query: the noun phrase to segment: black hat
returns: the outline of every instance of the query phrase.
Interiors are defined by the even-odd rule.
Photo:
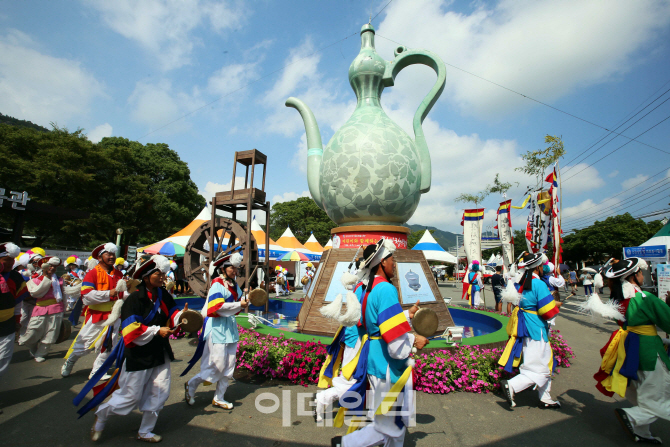
[[[636,272],[640,269],[645,270],[648,268],[646,261],[645,262],[642,258],[633,257],[620,261],[614,264],[606,271],[605,276],[608,278],[625,278]]]

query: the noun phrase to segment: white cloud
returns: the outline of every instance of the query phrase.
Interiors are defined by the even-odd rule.
[[[293,201],[301,197],[311,197],[309,191],[303,191],[302,193],[290,192],[286,192],[281,195],[276,195],[272,198],[271,203],[274,204],[282,202]]]
[[[609,174],[608,175],[609,178],[613,178],[615,177],[620,173],[618,172],[620,171],[616,170],[614,171]]]
[[[135,41],[152,56],[156,57],[161,67],[165,70],[175,69],[190,63],[190,55],[195,45],[202,45],[202,41],[195,35],[196,31],[207,23],[215,32],[238,28],[244,24],[248,13],[243,7],[244,3],[235,1],[183,0],[90,0],[86,2],[99,12],[104,23],[110,28],[128,39]]]
[[[622,188],[626,190],[632,188],[641,183],[644,182],[649,179],[649,176],[641,174],[638,174],[637,176],[629,178],[622,182]]]
[[[52,57],[37,50],[35,42],[26,34],[16,30],[9,30],[5,36],[0,36],[0,109],[2,113],[21,119],[25,119],[47,127],[51,121],[63,126],[74,117],[79,117],[86,114],[95,98],[105,97],[102,85],[75,60]]]
[[[409,2],[393,2],[384,12],[385,16],[378,28],[378,34],[414,48],[425,48],[438,54],[447,62],[477,75],[545,102],[551,102],[580,88],[604,82],[627,71],[638,61],[632,55],[643,46],[652,44],[661,28],[667,27],[670,14],[670,3],[660,0],[603,3],[599,0],[502,0],[494,3],[474,2],[470,13],[450,11],[451,1],[416,0]],[[512,111],[537,105],[517,95],[461,71],[447,67],[448,75],[444,96],[456,103],[465,114],[486,118],[499,117]],[[425,83],[435,79],[426,69],[422,74],[412,69],[409,78],[425,82],[410,82],[412,91],[425,91]],[[387,59],[397,44],[378,37],[376,46]],[[406,26],[409,22],[421,26]]]
[[[204,191],[198,191],[207,201],[210,201],[214,197],[217,192],[230,191],[232,183],[232,179],[230,182],[223,184],[208,181],[205,186]],[[245,178],[236,176],[235,181],[235,189],[244,189]]]
[[[315,114],[325,145],[328,141],[324,138],[324,129],[329,133],[341,127],[352,114],[356,103],[352,92],[347,90],[345,99],[340,97],[335,78],[326,78],[317,70],[321,57],[321,53],[316,53],[312,41],[308,38],[298,47],[291,50],[285,62],[286,68],[270,90],[263,95],[262,105],[275,109],[265,121],[265,130],[287,136],[293,135],[297,132],[304,131],[304,124],[297,112],[286,108],[284,104],[288,97],[293,96],[303,100]]]
[[[251,63],[247,64],[233,64],[225,66],[213,73],[208,80],[207,90],[211,93],[218,96],[223,96],[244,88],[244,85],[256,78],[255,71],[256,63]]]
[[[577,194],[599,188],[605,185],[605,181],[601,178],[597,169],[584,163],[580,163],[573,166],[569,166],[570,170],[562,175],[562,189],[563,193],[572,193]],[[565,167],[567,170],[568,166]]]
[[[155,83],[139,81],[128,100],[131,109],[131,117],[136,121],[154,128],[166,125],[203,105],[204,101],[198,88],[194,87],[191,93],[174,91],[171,81],[163,79]],[[178,122],[170,124],[169,129],[172,133],[181,130],[188,126],[185,119]]]
[[[108,137],[112,136],[112,127],[108,122],[103,124],[96,127],[87,134],[88,139],[93,143],[97,143],[101,141],[104,137]]]
[[[568,231],[574,228],[581,228],[597,220],[603,221],[609,214],[618,214],[616,207],[622,202],[618,196],[596,203],[591,199],[585,200],[577,205],[570,207],[566,207],[562,209],[563,230]]]

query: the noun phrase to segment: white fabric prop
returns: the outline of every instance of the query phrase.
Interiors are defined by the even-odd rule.
[[[604,286],[602,275],[599,273],[597,273],[594,278],[594,288],[597,289],[603,288]]]
[[[91,259],[87,261],[87,270],[91,270],[95,268],[98,264],[98,260],[96,259]]]
[[[513,304],[513,305],[518,306],[522,296],[516,289],[514,285],[514,281],[511,280],[507,282],[506,287],[502,290],[501,295],[502,301]]]
[[[356,325],[361,320],[361,305],[356,294],[352,291],[354,287],[358,282],[358,277],[348,272],[344,272],[341,279],[341,282],[347,291],[346,300],[346,312],[342,315],[338,315],[338,320],[342,326],[349,327]]]
[[[583,302],[578,306],[578,310],[583,313],[591,315],[593,317],[599,316],[608,319],[613,319],[621,321],[625,321],[625,317],[622,312],[622,306],[613,300],[609,300],[603,303],[597,293],[593,293],[587,301]]]
[[[51,276],[52,285],[52,289],[54,297],[59,304],[61,302],[63,297],[61,289],[59,282],[59,278],[57,277],[55,273]]]
[[[319,309],[320,313],[326,318],[334,320],[337,320],[341,313],[341,309],[343,301],[342,294],[338,294],[335,300],[329,304],[324,306]]]
[[[18,259],[18,263],[24,267],[28,267],[27,266],[30,260],[30,256],[26,253],[23,253]]]
[[[109,316],[107,320],[105,321],[104,326],[109,326],[115,323],[120,317],[123,304],[128,295],[126,294],[122,299],[118,299],[114,304]],[[127,292],[127,284],[125,280],[119,280],[115,289],[119,294],[123,292]]]

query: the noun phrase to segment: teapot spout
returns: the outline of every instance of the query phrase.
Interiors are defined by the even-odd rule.
[[[302,101],[293,97],[286,99],[285,105],[296,109],[300,113],[305,125],[308,149],[307,175],[309,191],[313,199],[320,208],[325,211],[323,206],[319,187],[320,183],[320,169],[322,161],[323,147],[320,132],[314,115],[308,106]]]

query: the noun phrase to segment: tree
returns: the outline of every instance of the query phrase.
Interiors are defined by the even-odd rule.
[[[305,243],[312,232],[321,245],[325,245],[331,236],[330,230],[337,226],[327,215],[324,211],[320,209],[312,199],[307,197],[301,197],[293,201],[275,203],[272,207],[270,215],[270,237],[276,241],[289,226],[293,233],[301,243]]]
[[[101,243],[115,240],[115,229],[124,228],[123,244],[156,242],[187,225],[206,203],[191,180],[188,166],[165,144],[143,144],[122,138],[106,138],[97,144],[91,143],[80,129],[74,132],[55,127],[50,133],[0,124],[0,187],[28,192],[32,201],[53,206],[90,212],[90,219],[71,220],[45,215],[26,214],[25,233],[36,235],[35,245],[67,246],[81,248],[91,248]],[[4,212],[0,213],[0,223],[7,228],[13,225],[13,214]]]
[[[426,230],[419,230],[417,231],[413,231],[409,234],[408,239],[408,249],[412,249],[420,240],[423,236]],[[429,230],[432,235],[436,231],[434,230]]]
[[[557,162],[560,158],[564,156],[566,152],[561,137],[546,135],[544,141],[550,145],[547,148],[534,151],[529,151],[522,155],[522,159],[526,162],[525,166],[515,168],[516,171],[520,171],[536,179],[536,186],[542,185],[545,175],[546,168]]]
[[[638,246],[653,236],[661,226],[660,221],[646,223],[641,219],[634,219],[629,212],[621,215],[609,217],[602,221],[597,221],[590,226],[579,230],[564,237],[563,256],[564,261],[575,263],[582,261],[590,261],[597,264],[605,261],[610,256],[615,255],[622,256],[622,248],[628,246]]]

